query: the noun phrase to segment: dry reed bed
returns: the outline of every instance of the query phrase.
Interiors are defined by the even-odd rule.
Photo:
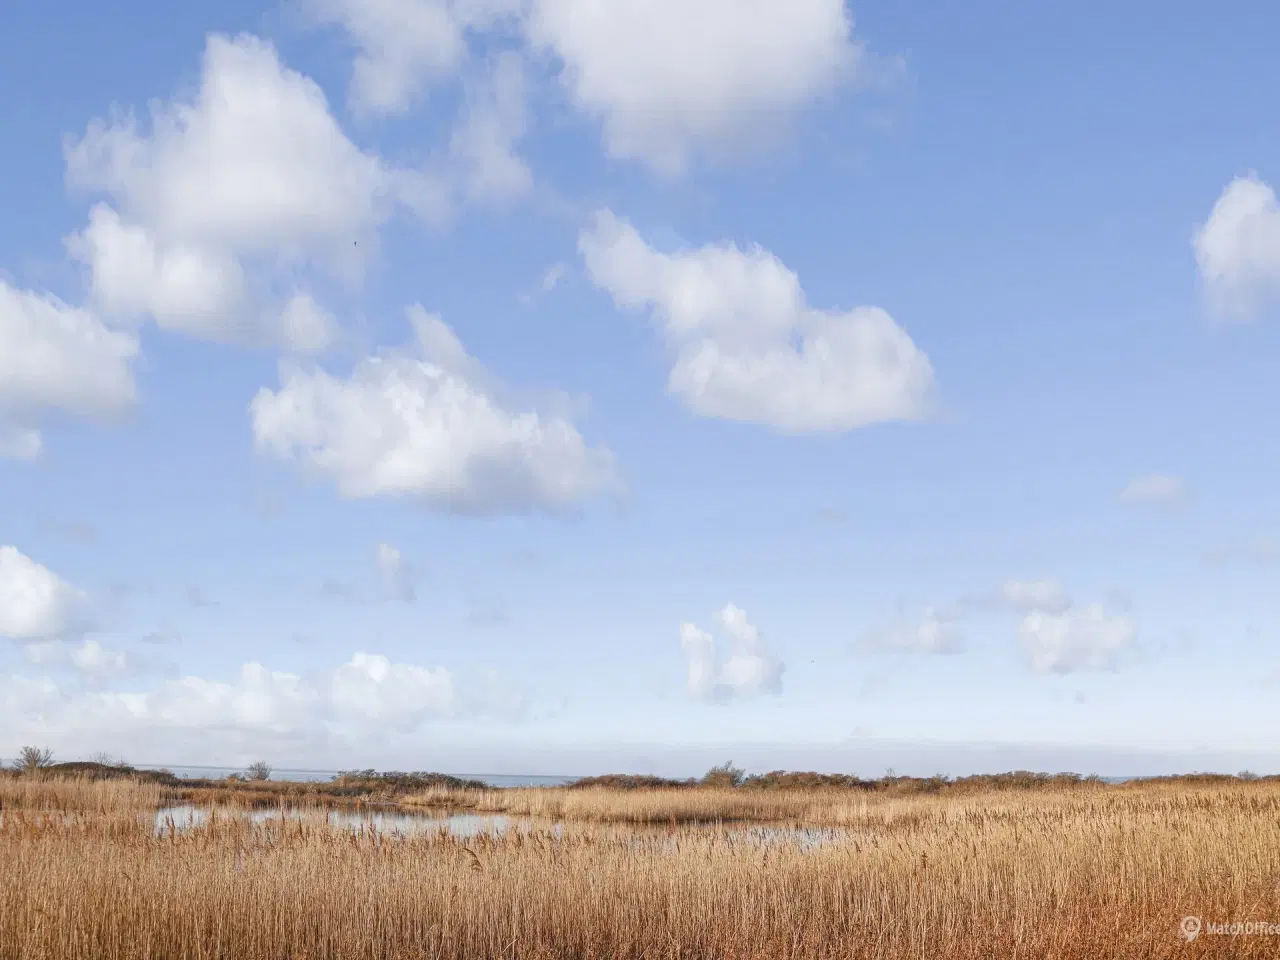
[[[1160,958],[1175,956],[1271,957],[1280,945],[1274,937],[1202,937],[1188,946],[1176,937],[1178,920],[1191,913],[1213,922],[1280,918],[1280,788],[1240,785],[1207,789],[1140,789],[874,801],[840,807],[852,827],[849,842],[812,848],[735,844],[724,830],[672,828],[668,837],[630,838],[618,828],[571,823],[561,839],[517,834],[463,840],[440,834],[396,840],[329,829],[312,817],[253,825],[238,817],[156,838],[148,818],[125,829],[118,818],[67,817],[65,823],[8,818],[0,826],[0,956],[22,960],[54,958],[357,958],[739,958],[841,957],[970,960],[989,957]]]
[[[399,803],[406,808],[452,809],[554,820],[625,824],[683,824],[729,822],[788,823],[821,826],[854,826],[870,822],[891,824],[900,819],[913,820],[923,816],[962,820],[974,813],[985,818],[1001,811],[1019,817],[1034,809],[1089,815],[1116,808],[1159,812],[1169,804],[1180,805],[1230,789],[1245,790],[1244,796],[1280,798],[1280,784],[1236,784],[1229,787],[1160,783],[1146,785],[1102,786],[1054,790],[1003,790],[949,794],[943,793],[898,795],[831,789],[772,791],[720,788],[632,790],[542,788],[471,791],[434,790],[403,797]]]
[[[153,810],[161,805],[165,793],[159,785],[129,779],[95,780],[85,777],[49,777],[29,776],[0,778],[0,811],[78,812],[92,814],[129,814],[143,810]]]

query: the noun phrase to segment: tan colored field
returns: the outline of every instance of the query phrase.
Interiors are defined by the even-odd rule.
[[[78,777],[58,778],[40,776],[0,777],[0,811],[20,810],[50,812],[80,812],[94,814],[131,814],[141,810],[154,810],[162,801],[162,790],[158,785],[123,779],[104,781]]]
[[[1109,788],[901,798],[853,797],[841,792],[749,797],[773,818],[845,824],[845,839],[806,850],[796,843],[754,844],[727,828],[682,827],[636,834],[617,826],[569,822],[558,840],[548,833],[462,840],[442,834],[396,839],[332,830],[317,813],[257,826],[230,816],[194,830],[155,835],[150,814],[122,820],[119,783],[70,784],[66,801],[53,786],[22,788],[0,782],[4,816],[0,828],[0,956],[7,958],[368,958],[807,957],[950,958],[1273,957],[1280,953],[1280,938],[1207,935],[1188,945],[1176,935],[1181,917],[1198,914],[1205,922],[1280,920],[1280,788],[1273,783]],[[673,811],[671,796],[610,796],[547,790],[547,812],[569,802],[600,820],[659,819]],[[706,796],[688,803],[723,806],[733,791],[698,791]],[[531,808],[535,791],[512,792],[511,807]],[[35,817],[37,807],[75,813]]]
[[[670,789],[619,791],[600,788],[584,789],[549,788],[453,791],[437,790],[408,795],[399,802],[406,807],[470,809],[482,813],[498,813],[549,819],[621,824],[712,823],[719,821],[782,822],[821,826],[845,826],[869,823],[890,824],[899,819],[927,816],[960,817],[975,809],[990,812],[1016,806],[1021,812],[1040,805],[1056,807],[1093,798],[1105,805],[1108,799],[1123,795],[1123,788],[1103,786],[1079,787],[1069,793],[1062,791],[990,791],[983,793],[896,794],[827,789],[771,791],[728,788]],[[1147,788],[1151,797],[1159,796],[1158,788]],[[1170,796],[1181,796],[1186,790],[1172,790]]]

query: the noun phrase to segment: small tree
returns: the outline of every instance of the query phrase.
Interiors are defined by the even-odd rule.
[[[25,773],[30,773],[51,765],[53,754],[49,748],[40,748],[33,746],[23,746],[14,765],[15,769]]]
[[[711,768],[702,778],[701,783],[707,786],[730,787],[738,787],[745,781],[746,775],[744,769],[734,766],[731,761]]]
[[[248,766],[246,770],[246,778],[252,781],[265,781],[269,779],[273,768],[264,761],[256,761]]]

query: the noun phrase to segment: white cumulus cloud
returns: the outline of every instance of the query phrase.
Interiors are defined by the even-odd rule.
[[[1206,221],[1197,232],[1193,241],[1200,277],[1214,309],[1223,315],[1247,318],[1280,299],[1280,204],[1272,187],[1251,174],[1233,180],[1223,191]]]
[[[430,716],[451,715],[457,712],[459,704],[453,676],[443,668],[431,669],[407,664],[394,664],[385,656],[357,653],[350,662],[337,669],[329,680],[328,698],[331,709],[339,719],[364,724],[383,724],[402,730],[415,728]]]
[[[315,322],[300,320],[297,302],[284,308],[286,323],[261,305],[274,299],[277,276],[311,265],[345,278],[358,274],[368,239],[395,208],[395,178],[377,156],[363,152],[344,135],[317,84],[283,65],[271,44],[252,36],[208,38],[198,90],[190,97],[152,103],[150,129],[143,131],[134,115],[116,110],[108,120],[97,120],[66,151],[68,178],[73,186],[106,194],[111,201],[94,205],[87,228],[67,240],[70,253],[89,266],[94,303],[114,314],[152,317],[159,326],[214,341],[278,343],[293,349],[314,349],[318,342]]]
[[[56,638],[74,626],[86,602],[85,594],[65,582],[52,571],[11,546],[0,546],[0,635],[19,641],[36,641]]]
[[[918,420],[928,415],[934,378],[931,362],[883,309],[863,306],[848,311],[815,309],[808,306],[796,275],[774,256],[757,246],[744,251],[728,243],[664,254],[649,247],[632,226],[609,211],[601,211],[579,235],[579,248],[594,284],[610,293],[619,308],[651,308],[675,356],[667,388],[699,415],[764,424],[789,432],[848,430],[880,422]]]
[[[291,345],[300,352],[309,353],[322,351],[332,343],[337,334],[337,323],[333,315],[320,306],[308,291],[298,291],[289,299],[279,317],[280,341]]]
[[[852,77],[860,50],[852,37],[852,18],[842,0],[566,0],[533,0],[525,27],[532,44],[551,51],[561,63],[561,80],[577,108],[602,120],[605,145],[612,156],[639,159],[664,172],[679,172],[694,153],[721,148],[776,125],[790,113]]]
[[[342,26],[357,49],[348,97],[354,109],[371,113],[394,114],[405,112],[427,88],[456,76],[468,57],[467,32],[484,30],[521,9],[524,0],[305,0],[305,7],[318,23]]]
[[[1018,632],[1034,670],[1043,673],[1067,673],[1076,671],[1113,669],[1118,663],[1120,656],[1132,647],[1136,638],[1136,626],[1129,616],[1108,614],[1100,603],[1054,613],[1035,611],[1027,614],[1020,623]]]
[[[719,613],[718,620],[731,641],[727,657],[721,654],[712,635],[689,621],[680,625],[680,641],[687,660],[689,693],[699,700],[720,701],[759,696],[766,693],[779,693],[785,665],[765,646],[758,630],[748,619],[745,611],[729,603]]]
[[[356,50],[349,93],[350,104],[361,113],[405,113],[427,91],[463,76],[473,58],[472,39],[491,47],[519,39],[518,57],[550,57],[562,86],[578,110],[601,121],[605,146],[612,156],[638,159],[665,173],[677,173],[697,154],[722,155],[784,122],[794,111],[834,90],[857,74],[862,50],[853,37],[852,20],[843,0],[613,0],[609,4],[590,0],[305,0],[304,7],[316,22],[343,27]]]
[[[0,455],[29,459],[39,456],[43,444],[37,425],[51,414],[59,413],[98,418],[117,415],[135,406],[136,390],[132,365],[138,353],[138,341],[131,333],[111,327],[91,311],[73,307],[52,296],[17,288],[0,279]]]
[[[520,696],[491,673],[468,686],[447,669],[395,662],[381,654],[358,652],[336,668],[303,674],[274,670],[258,662],[245,663],[230,681],[188,676],[159,679],[152,687],[135,692],[62,684],[48,676],[32,679],[18,674],[0,675],[0,728],[8,732],[35,731],[60,739],[134,735],[173,745],[196,736],[260,744],[295,742],[308,738],[363,742],[393,733],[410,733],[433,721],[479,717],[514,717],[524,708]],[[77,647],[40,644],[29,660],[40,665],[64,668],[74,656],[76,668],[104,675],[129,667],[127,660],[87,643]]]
[[[543,507],[562,508],[617,485],[612,453],[589,445],[565,417],[508,409],[490,391],[485,373],[440,318],[414,306],[408,313],[418,336],[414,347],[364,358],[347,378],[294,365],[285,365],[279,390],[261,389],[249,408],[258,449],[283,460],[296,460],[333,480],[344,497],[410,496],[432,506],[464,512],[520,511]]]

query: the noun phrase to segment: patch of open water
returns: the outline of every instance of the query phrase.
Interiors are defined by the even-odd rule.
[[[330,826],[390,839],[446,833],[462,839],[481,835],[502,836],[512,831],[549,834],[557,838],[564,836],[565,823],[492,814],[386,811],[304,810],[274,809],[245,811],[232,808],[214,808],[191,805],[165,807],[155,814],[156,834],[190,830],[208,823],[212,813],[218,818],[242,818],[258,824],[284,820],[316,824],[322,820]],[[838,828],[759,824],[707,824],[685,825],[674,833],[665,825],[586,825],[619,836],[628,835],[639,844],[654,849],[672,850],[681,835],[688,835],[687,831],[704,831],[717,834],[730,844],[748,846],[773,846],[793,843],[806,850],[848,840],[848,832]]]

